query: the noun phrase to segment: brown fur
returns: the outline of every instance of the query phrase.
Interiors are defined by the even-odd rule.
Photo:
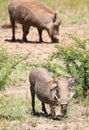
[[[43,41],[42,36],[42,31],[45,30],[47,31],[50,37],[53,42],[58,42],[59,28],[60,23],[62,23],[58,20],[58,16],[57,13],[56,13],[51,9],[42,3],[37,0],[20,0],[16,1],[13,1],[9,6],[9,13],[12,26],[12,30],[13,34],[12,37],[12,41],[16,40],[15,39],[15,21],[16,21],[21,24],[22,24],[23,30],[23,41],[27,42],[27,38],[26,37],[29,32],[29,28],[32,26],[36,27],[38,29],[39,37],[39,41],[41,42]]]
[[[68,80],[64,78],[62,78],[59,80],[56,79],[58,78],[54,78],[46,69],[42,68],[35,68],[31,70],[29,78],[30,83],[30,87],[32,102],[32,112],[35,113],[35,93],[39,99],[42,103],[42,111],[43,111],[47,114],[46,108],[45,107],[45,103],[49,104],[51,109],[51,114],[55,115],[55,109],[54,109],[56,105],[60,104],[61,106],[61,110],[63,114],[66,114],[67,110],[67,103],[68,105],[70,98],[71,100],[71,89],[68,87],[71,87],[71,82],[75,79],[71,78]]]

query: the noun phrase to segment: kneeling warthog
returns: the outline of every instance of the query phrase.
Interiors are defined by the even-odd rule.
[[[42,105],[42,110],[46,115],[47,113],[45,106],[45,102],[46,103],[50,105],[51,113],[53,115],[55,115],[55,107],[56,105],[60,105],[61,107],[61,111],[63,116],[65,116],[67,112],[67,106],[69,102],[72,97],[71,86],[74,81],[75,78],[73,76],[70,78],[69,79],[63,78],[58,79],[54,77],[44,68],[35,68],[31,70],[29,78],[30,83],[30,87],[32,102],[32,111],[35,115],[35,93],[40,101],[41,101]]]
[[[8,8],[10,17],[11,24],[12,26],[12,41],[15,41],[15,21],[21,24],[22,24],[23,36],[23,38],[22,38],[24,42],[27,42],[27,35],[29,32],[30,27],[32,26],[37,28],[39,36],[39,42],[42,42],[43,41],[42,36],[42,31],[45,30],[47,31],[53,43],[54,42],[58,42],[59,38],[58,39],[59,35],[59,27],[61,22],[58,17],[58,14],[48,7],[42,3],[37,0],[16,0],[18,1],[13,0],[13,2],[11,2]]]

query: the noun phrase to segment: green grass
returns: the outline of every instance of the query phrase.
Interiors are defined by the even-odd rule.
[[[17,95],[10,96],[5,95],[1,96],[0,97],[0,130],[25,130],[24,126],[21,125],[27,121],[29,121],[30,126],[34,128],[37,126],[37,121],[43,118],[44,117],[39,116],[41,117],[32,116],[31,113],[31,107],[30,94],[29,96],[29,100],[28,97],[24,96],[26,97],[15,96]],[[36,111],[42,110],[41,109],[41,105],[40,100],[39,102],[37,98],[36,100]],[[11,122],[11,126],[10,124]]]
[[[13,96],[15,95],[11,96],[3,95],[5,96],[0,96],[0,130],[26,130],[26,122],[30,128],[31,127],[35,130],[37,126],[37,123],[43,121],[41,122],[49,121],[49,122],[52,120],[42,117],[41,115],[37,116],[32,116],[31,113],[31,106],[30,97],[29,95],[29,100],[27,97]],[[87,122],[89,121],[89,111],[88,113],[89,107],[89,100],[88,98],[79,104],[80,105],[76,104],[74,105],[75,100],[71,102],[70,103],[68,106],[68,118],[62,119],[62,122],[65,123],[65,122],[67,123],[75,121],[75,119],[79,118],[79,116],[81,116],[80,118]],[[41,111],[41,104],[36,97],[36,111]],[[59,110],[58,106],[56,110],[59,111]],[[76,111],[76,106],[77,108],[77,113],[75,113]],[[82,127],[86,128],[85,127],[81,125],[81,127]],[[21,124],[24,124],[25,122],[25,126]],[[49,111],[49,109],[46,110]],[[79,127],[80,129],[80,124]],[[78,123],[79,125],[79,122]]]
[[[7,96],[5,95],[0,97],[0,129],[3,130],[25,130],[21,124],[27,120],[29,120],[29,124],[36,130],[35,127],[37,126],[38,120],[43,121],[43,118],[41,117],[32,117],[30,113],[31,111],[30,96],[29,98],[16,96]],[[89,18],[89,0],[41,0],[58,11],[61,18],[65,23],[70,23],[74,24],[79,22],[88,20]],[[9,78],[11,79],[9,80],[12,85],[15,83],[23,84],[23,82],[26,83],[26,80],[28,80],[29,74],[31,68],[36,67],[42,66],[46,68],[53,73],[57,77],[61,75],[66,77],[68,76],[65,70],[65,66],[62,61],[54,61],[52,62],[48,60],[43,64],[37,64],[29,63],[25,61],[22,62],[13,68],[12,69]],[[8,5],[11,0],[0,0],[0,22],[7,18],[8,16],[8,9],[7,11]],[[82,111],[82,115],[84,116],[85,120],[87,120],[89,121],[88,117],[89,119],[89,100],[83,102],[84,111]],[[0,49],[0,63],[2,63],[4,59],[5,63],[3,64],[5,68],[7,65],[5,62],[10,60],[6,51],[6,50],[3,49],[1,53],[1,46]],[[71,117],[71,119],[69,119],[70,117],[66,120],[70,120],[74,120],[72,117],[70,109],[72,112],[76,112],[76,108],[73,108],[74,103],[70,106],[69,110]],[[36,102],[36,109],[37,111],[41,110],[41,105],[39,101],[37,99]],[[1,71],[1,67],[0,69],[0,80],[3,73],[4,75],[4,69],[1,75]],[[10,122],[14,122],[13,121],[17,122],[11,126],[9,124]],[[0,64],[0,68],[1,66],[2,68],[2,64]],[[6,88],[8,85],[9,84],[6,84]],[[5,78],[3,81],[5,82]],[[16,57],[13,58],[16,59]],[[8,69],[9,68],[5,69],[8,70]],[[1,83],[0,86],[1,88]],[[81,107],[80,105],[79,107]],[[71,108],[72,106],[72,110]],[[11,62],[10,63],[11,65]]]
[[[69,23],[67,22],[73,23],[77,23],[81,21],[85,21],[89,19],[89,12],[88,14],[89,10],[89,0],[55,0],[57,1],[53,0],[40,0],[46,3],[48,5],[52,7],[59,12],[59,15],[63,21]]]
[[[11,127],[4,129],[6,130],[25,130],[25,129],[20,127],[10,128]]]
[[[28,107],[30,103],[29,104],[29,100],[23,97],[16,97],[12,96],[14,97],[10,96],[3,96],[1,97],[0,98],[0,120],[2,120],[2,119],[11,121],[14,120],[23,120],[27,118],[27,116],[26,112],[28,111]]]
[[[20,97],[13,95],[15,96],[11,96],[3,95],[5,96],[1,96],[0,99],[0,130],[23,130],[25,129],[21,126],[21,122],[22,122],[29,118],[30,112],[31,112],[30,103],[29,99],[25,97],[22,97],[18,96]],[[8,123],[12,122],[11,125]]]
[[[12,80],[14,84],[14,80],[12,79],[14,79],[12,75],[12,71],[14,73],[15,70],[21,70],[17,72],[19,73],[16,74],[21,76],[21,73],[23,77],[23,70],[22,72],[23,68],[23,61],[24,63],[29,56],[30,54],[30,52],[29,52],[25,55],[22,56],[22,55],[15,54],[11,55],[8,54],[6,49],[4,48],[2,47],[4,46],[0,46],[0,90],[4,89],[7,85],[9,85]],[[20,77],[19,80],[21,79],[22,82],[22,77]],[[14,76],[15,78],[15,73]],[[25,75],[24,77],[26,77]],[[17,78],[18,80],[18,77]]]
[[[4,21],[8,15],[8,6],[11,0],[0,0],[0,21],[1,23],[3,19]]]

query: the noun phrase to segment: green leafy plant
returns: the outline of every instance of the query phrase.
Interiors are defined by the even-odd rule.
[[[23,61],[27,59],[27,57],[31,54],[29,53],[23,56],[17,54],[13,55],[9,55],[6,50],[6,48],[5,50],[2,46],[0,49],[0,90],[4,89],[4,87],[8,84],[9,80],[9,78],[14,69],[16,69],[17,66]]]
[[[65,68],[65,64],[64,66],[63,61],[55,61],[57,62],[52,61],[52,59],[50,57],[49,59],[45,61],[42,65],[42,67],[47,68],[47,70],[51,72],[54,76],[58,77],[63,76],[67,76],[66,69]]]
[[[76,92],[76,96],[81,95],[85,96],[86,92],[89,88],[89,77],[88,79],[89,75],[89,50],[86,45],[86,40],[81,40],[81,39],[69,34],[68,33],[69,38],[70,38],[74,41],[73,44],[70,45],[66,47],[63,47],[58,45],[56,46],[57,50],[57,51],[52,54],[51,58],[52,60],[57,59],[57,61],[61,61],[61,59],[64,63],[66,68],[66,72],[70,75],[76,75],[76,82],[75,84],[76,88],[75,86]]]

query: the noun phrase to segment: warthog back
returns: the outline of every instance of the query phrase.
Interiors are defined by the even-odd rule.
[[[47,31],[50,37],[53,42],[58,42],[59,32],[59,26],[61,22],[60,21],[58,18],[58,14],[47,6],[40,2],[41,1],[35,0],[17,0],[16,2],[16,0],[12,2],[11,3],[9,6],[9,11],[10,19],[12,26],[12,41],[16,40],[15,39],[15,21],[16,21],[21,24],[22,24],[23,32],[23,41],[27,42],[27,35],[29,32],[30,27],[33,26],[37,28],[39,36],[39,41],[41,42],[43,41],[42,36],[42,31],[45,30]]]

